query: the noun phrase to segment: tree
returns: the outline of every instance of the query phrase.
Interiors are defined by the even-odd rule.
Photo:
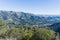
[[[5,21],[2,19],[0,19],[0,37],[6,38],[5,37],[5,35],[4,35],[7,29],[5,28],[7,28],[6,25]]]
[[[51,30],[44,28],[40,28],[39,31],[39,35],[42,40],[52,40],[50,39],[54,38],[55,32]]]
[[[4,26],[5,24],[4,20],[2,19],[0,19],[0,26]]]
[[[31,37],[32,39],[33,34],[31,29],[30,31],[28,27],[25,27],[27,28],[23,31],[22,32],[22,33],[24,36],[26,40],[30,40]],[[24,29],[24,28],[23,27],[23,29]]]

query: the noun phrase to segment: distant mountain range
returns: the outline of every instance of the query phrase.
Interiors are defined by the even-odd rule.
[[[56,16],[48,15],[36,15],[29,13],[20,12],[8,11],[0,11],[0,18],[4,19],[6,23],[6,24],[11,25],[23,25],[28,26],[26,25],[30,26],[28,25],[35,26],[40,26],[38,27],[48,26],[56,23],[60,23],[60,16]]]

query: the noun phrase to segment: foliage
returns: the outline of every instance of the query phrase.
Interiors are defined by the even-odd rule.
[[[15,26],[11,27],[7,26],[6,25],[4,21],[2,20],[0,20],[0,38],[4,38],[4,39],[8,38],[12,38],[18,40],[50,40],[54,38],[55,32],[54,31],[47,28],[42,28],[36,27],[32,27],[20,26],[21,27]]]
[[[0,19],[0,27],[3,26],[7,25],[6,24],[4,20],[2,19]]]
[[[52,40],[50,39],[54,38],[54,36],[55,32],[51,30],[43,28],[40,28],[39,31],[39,35],[41,39],[42,37],[42,40]]]

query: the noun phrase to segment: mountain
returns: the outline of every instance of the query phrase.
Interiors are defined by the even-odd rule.
[[[55,23],[50,26],[50,28],[54,30],[55,31],[60,33],[60,21],[59,23]]]
[[[0,11],[0,18],[1,18],[5,20],[7,25],[23,25],[28,26],[26,25],[30,26],[28,25],[33,26],[37,26],[41,27],[42,26],[46,26],[51,25],[55,23],[59,23],[60,21],[60,16],[56,16],[48,15],[36,15],[29,13],[20,12],[8,11]]]

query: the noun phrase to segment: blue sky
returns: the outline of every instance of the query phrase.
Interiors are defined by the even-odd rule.
[[[31,13],[37,14],[48,15],[60,15],[60,0],[0,0],[0,10],[12,11],[16,11],[21,12],[21,11]]]

